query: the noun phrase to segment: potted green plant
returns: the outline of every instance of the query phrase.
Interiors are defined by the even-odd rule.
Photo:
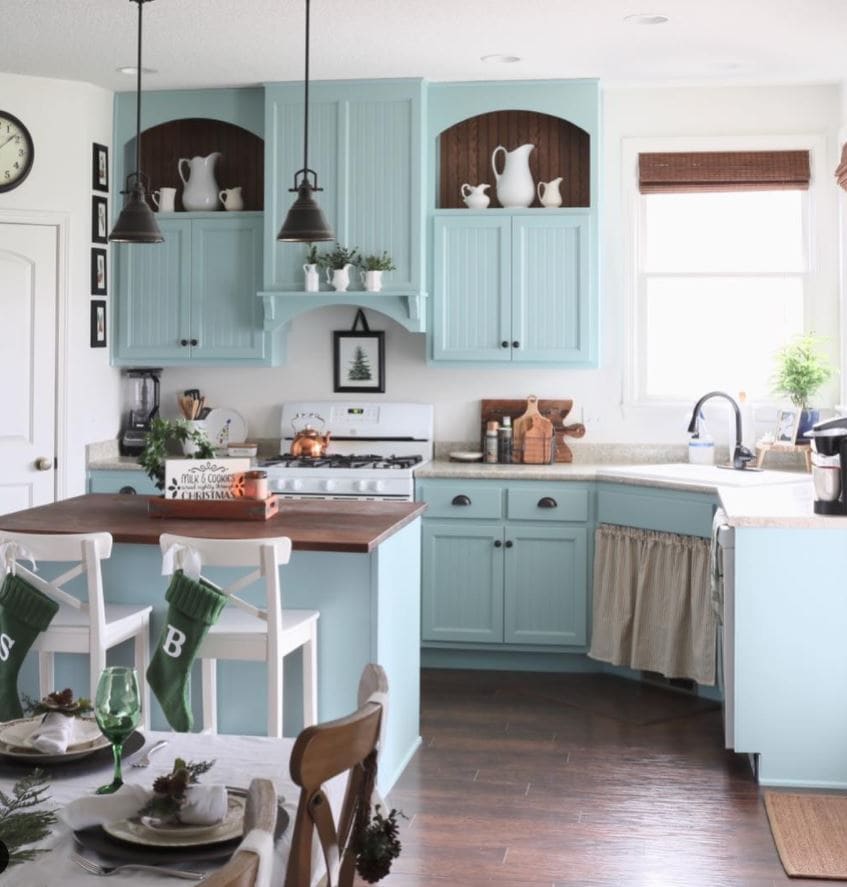
[[[333,289],[341,292],[346,291],[349,286],[349,268],[356,263],[357,252],[355,248],[349,250],[336,242],[335,247],[332,251],[319,255],[319,264],[326,270],[327,282],[332,285]]]
[[[835,371],[822,349],[823,339],[810,333],[796,337],[794,341],[783,347],[777,354],[777,367],[774,383],[776,392],[788,397],[801,411],[797,434],[797,441],[806,440],[802,437],[820,418],[819,410],[810,407],[811,398],[833,375]]]
[[[303,267],[305,275],[305,292],[317,292],[319,289],[320,279],[318,271],[319,257],[317,246],[313,243],[309,243],[306,255],[306,261]]]
[[[139,458],[139,463],[159,490],[164,490],[165,480],[165,460],[177,444],[182,445],[189,444],[189,449],[193,449],[192,454],[183,450],[183,455],[192,458],[214,458],[215,452],[204,430],[183,419],[170,419],[155,418],[146,437],[144,448]]]
[[[383,272],[396,270],[392,260],[385,250],[381,255],[374,255],[360,256],[356,262],[366,291],[371,292],[379,292],[382,288],[382,276]]]

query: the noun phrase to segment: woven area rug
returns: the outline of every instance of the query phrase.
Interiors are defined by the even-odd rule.
[[[764,801],[773,837],[784,869],[790,877],[847,880],[847,795],[808,793],[804,794],[770,791],[765,791]]]

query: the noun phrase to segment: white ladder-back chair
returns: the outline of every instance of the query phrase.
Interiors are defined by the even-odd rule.
[[[0,529],[0,546],[13,543],[5,552],[15,558],[15,570],[18,575],[59,603],[60,608],[48,627],[34,642],[32,649],[39,653],[39,690],[42,697],[59,688],[54,685],[54,654],[59,652],[89,655],[89,695],[94,700],[100,675],[106,665],[107,651],[130,638],[134,641],[134,667],[137,671],[141,698],[143,727],[149,728],[150,696],[145,674],[149,661],[149,624],[152,606],[110,604],[104,601],[101,561],[110,558],[113,538],[108,532],[77,534],[48,534],[14,533]],[[69,562],[75,565],[54,579],[46,579],[25,565],[31,557],[36,563]],[[87,602],[63,589],[67,582],[84,575],[87,588]]]
[[[183,569],[186,575],[199,575],[201,567],[233,567],[251,569],[248,573],[224,587],[217,586],[203,574],[203,579],[227,595],[228,603],[200,646],[198,657],[202,659],[202,685],[203,731],[217,733],[217,693],[216,678],[217,660],[266,661],[268,674],[267,730],[268,736],[283,737],[283,657],[302,647],[303,697],[304,726],[315,724],[317,717],[317,629],[318,611],[283,609],[279,567],[290,562],[291,540],[287,537],[243,539],[235,540],[191,537],[163,534],[160,538],[160,547],[169,569]],[[265,607],[257,607],[237,596],[238,592],[261,580],[265,588]]]

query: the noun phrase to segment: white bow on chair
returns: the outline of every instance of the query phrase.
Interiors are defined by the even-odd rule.
[[[200,579],[202,563],[202,559],[199,551],[192,547],[174,543],[163,553],[162,568],[162,575],[172,575],[177,569],[181,569],[186,576],[196,581]]]
[[[30,561],[32,572],[37,572],[37,568],[33,553],[24,546],[15,541],[0,542],[0,560],[4,565],[4,573],[9,572],[13,577],[16,573],[16,565],[18,560]]]

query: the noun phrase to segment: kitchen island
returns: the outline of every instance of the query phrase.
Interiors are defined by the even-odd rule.
[[[148,516],[146,497],[90,494],[0,517],[0,530],[43,533],[111,532],[114,542],[112,557],[103,563],[105,596],[109,602],[152,604],[151,644],[158,638],[166,612],[164,597],[169,578],[161,575],[160,533],[227,538],[290,536],[293,546],[291,562],[281,569],[284,607],[318,609],[318,677],[319,719],[323,721],[347,714],[355,707],[358,679],[365,662],[379,662],[387,671],[391,695],[388,730],[378,782],[383,793],[392,786],[419,744],[420,548],[420,503],[313,500],[282,500],[278,514],[266,521],[161,519]],[[220,732],[262,734],[265,730],[265,668],[260,663],[220,662],[218,676]],[[285,658],[285,735],[295,735],[302,723],[300,651]],[[71,686],[78,692],[87,689],[87,664],[70,655],[56,655],[57,687]],[[20,681],[22,692],[37,694],[37,667],[32,654]],[[151,715],[154,729],[168,729],[162,713],[154,699]],[[119,649],[110,661],[131,663],[131,650]],[[196,725],[201,722],[199,691],[192,700]],[[262,605],[263,590],[243,594],[252,603]],[[227,571],[209,571],[210,578],[225,582]],[[42,575],[59,575],[52,566],[40,568]],[[199,687],[199,662],[193,673],[194,686]]]

